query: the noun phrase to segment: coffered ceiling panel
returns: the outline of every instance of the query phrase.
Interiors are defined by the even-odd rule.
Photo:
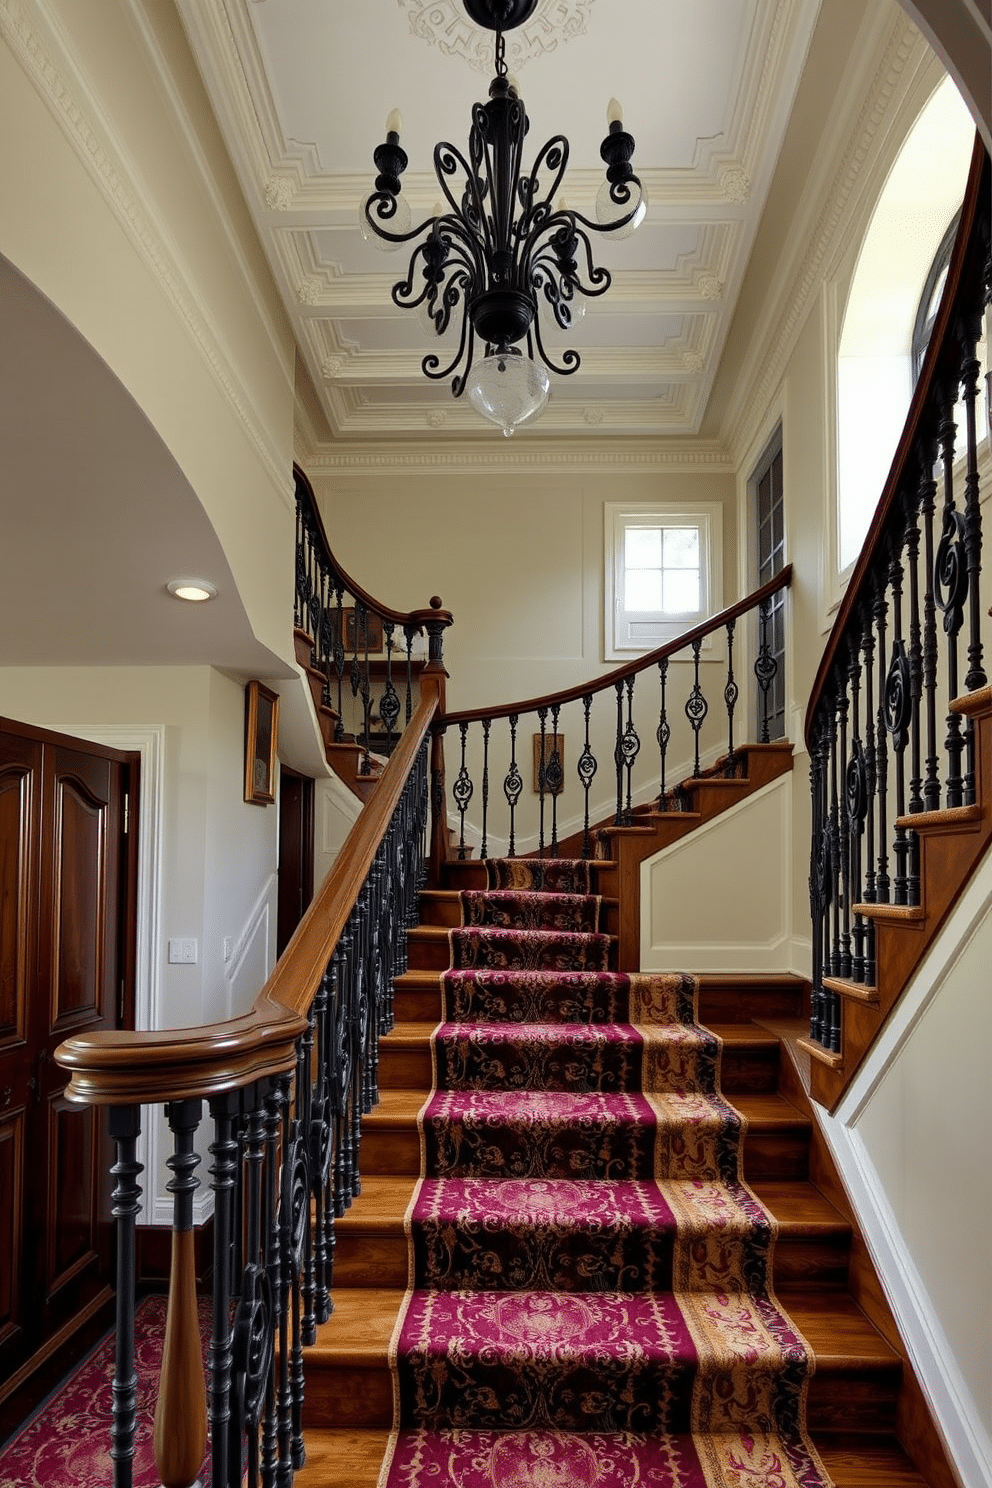
[[[540,0],[532,19],[507,38],[508,61],[530,116],[528,163],[551,134],[565,133],[572,153],[563,191],[570,205],[591,216],[603,169],[599,156],[610,96],[620,97],[636,147],[634,164],[650,195],[648,218],[632,239],[594,242],[595,259],[615,275],[609,294],[594,302],[568,339],[548,334],[548,347],[574,346],[583,359],[577,374],[552,379],[551,404],[534,429],[567,436],[694,434],[702,419],[803,65],[820,0]],[[440,193],[431,169],[434,144],[445,139],[464,150],[473,102],[484,100],[492,70],[492,34],[474,26],[456,0],[178,0],[187,31],[334,439],[435,437],[439,428],[491,440],[495,432],[461,399],[423,377],[419,364],[437,341],[413,313],[393,306],[390,286],[405,275],[407,255],[378,253],[358,232],[358,209],[375,176],[371,153],[383,138],[387,112],[398,106],[410,165],[402,183],[417,221],[430,215]]]

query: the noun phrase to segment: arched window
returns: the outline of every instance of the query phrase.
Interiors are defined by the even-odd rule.
[[[961,214],[957,212],[948,227],[934,257],[921,294],[914,324],[912,343],[912,359],[913,385],[917,382],[939,308],[949,268],[950,260]]]
[[[857,557],[883,486],[904,423],[918,369],[918,345],[924,347],[939,302],[941,249],[954,243],[952,226],[963,197],[974,138],[973,120],[949,77],[936,89],[907,136],[883,187],[861,248],[846,305],[837,366],[838,459],[837,464],[838,569],[843,572]]]

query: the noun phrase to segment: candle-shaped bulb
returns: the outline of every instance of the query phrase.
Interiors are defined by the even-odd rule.
[[[394,133],[400,136],[403,127],[402,116],[399,109],[393,109],[389,114],[386,121],[386,130],[387,134]]]
[[[612,98],[608,104],[607,115],[608,124],[612,125],[615,123],[622,124],[623,120],[623,113],[622,106],[616,98]]]

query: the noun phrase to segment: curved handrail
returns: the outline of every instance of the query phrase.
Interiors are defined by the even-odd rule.
[[[790,586],[793,572],[791,565],[787,565],[781,572],[747,596],[652,652],[590,681],[560,691],[514,703],[443,714],[434,725],[435,732],[442,732],[450,726],[524,714],[573,702],[606,690],[688,648],[741,617],[781,590]]]
[[[95,1105],[126,1105],[204,1098],[247,1086],[262,1078],[292,1071],[297,1061],[296,1041],[308,1028],[308,1012],[318,984],[350,916],[439,705],[439,692],[429,686],[387,765],[372,798],[355,823],[323,886],[315,897],[249,1013],[230,1020],[184,1029],[148,1031],[102,1031],[68,1038],[55,1052],[57,1062],[72,1073],[64,1095],[71,1101]]]
[[[915,478],[912,463],[924,420],[928,416],[935,386],[947,375],[956,381],[958,352],[951,331],[961,311],[960,300],[966,284],[973,279],[982,251],[974,231],[981,201],[989,192],[989,160],[981,138],[977,136],[944,292],[901,436],[895,452],[879,502],[846,589],[817,670],[806,711],[804,733],[807,747],[812,749],[814,723],[823,702],[828,683],[858,607],[864,602],[864,587],[877,566],[892,514],[908,477]]]
[[[447,624],[451,624],[451,615],[443,609],[440,597],[431,597],[428,609],[401,612],[386,606],[371,596],[368,591],[348,574],[332,552],[310,480],[302,469],[294,463],[296,498],[308,508],[308,515],[323,548],[324,556],[340,582],[340,586],[360,604],[384,621],[403,627],[411,625],[419,632],[428,618],[444,618]]]

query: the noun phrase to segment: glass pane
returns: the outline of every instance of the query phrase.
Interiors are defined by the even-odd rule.
[[[626,611],[660,611],[662,607],[662,586],[660,570],[628,570],[626,574],[625,597],[625,607]]]
[[[628,527],[625,531],[625,566],[629,568],[657,568],[661,566],[661,529],[657,527]]]
[[[699,530],[694,527],[679,528],[664,528],[664,568],[699,568]]]
[[[667,614],[696,613],[700,608],[700,586],[698,570],[670,570],[665,570],[664,583],[664,609]]]

